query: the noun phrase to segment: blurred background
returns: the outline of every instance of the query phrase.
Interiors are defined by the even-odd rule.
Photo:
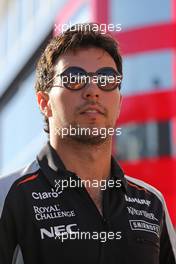
[[[124,76],[122,84],[123,105],[120,119],[117,123],[117,127],[122,127],[122,135],[113,139],[113,153],[118,159],[126,174],[146,181],[159,189],[164,195],[173,222],[176,228],[176,0],[63,0],[0,0],[0,137],[0,174],[3,175],[22,167],[32,161],[47,139],[43,127],[43,118],[37,106],[34,89],[36,62],[48,41],[53,35],[58,34],[58,25],[64,24],[71,25],[82,22],[94,22],[117,25],[121,24],[121,31],[114,31],[113,35],[119,41],[123,58],[123,68]]]

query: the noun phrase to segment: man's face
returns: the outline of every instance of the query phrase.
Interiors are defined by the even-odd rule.
[[[49,118],[50,130],[56,130],[59,128],[69,127],[70,124],[72,127],[93,128],[105,128],[114,127],[119,114],[121,102],[121,96],[118,88],[112,91],[107,92],[102,90],[93,82],[88,83],[85,87],[80,90],[74,91],[68,89],[63,86],[61,82],[61,78],[59,76],[55,78],[53,85],[60,85],[63,87],[52,87],[49,93],[49,104],[52,112]],[[115,62],[111,56],[107,52],[102,49],[92,47],[87,49],[81,49],[75,53],[71,52],[60,56],[56,65],[55,66],[55,73],[60,74],[69,67],[74,66],[80,67],[89,72],[95,72],[99,69],[105,67],[111,67],[117,70]],[[72,136],[72,139],[78,140],[83,143],[97,144],[106,141],[98,136],[82,136]],[[90,110],[89,107],[94,108],[98,107],[101,112],[96,112],[84,111],[85,109]]]

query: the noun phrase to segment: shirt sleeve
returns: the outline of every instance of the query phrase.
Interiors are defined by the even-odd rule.
[[[17,245],[17,239],[15,223],[15,218],[13,204],[13,200],[11,196],[11,193],[9,192],[5,200],[3,207],[2,213],[0,216],[0,263],[5,264],[10,264],[15,263],[14,256],[15,249]]]
[[[171,222],[169,215],[165,215],[169,213],[166,211],[164,215],[163,224],[161,235],[160,244],[160,264],[176,264],[176,234]]]

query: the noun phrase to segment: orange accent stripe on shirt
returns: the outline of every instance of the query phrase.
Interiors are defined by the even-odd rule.
[[[34,175],[30,176],[24,180],[21,181],[17,184],[19,185],[30,181],[34,180],[38,177],[38,173],[37,175]]]
[[[127,181],[130,186],[134,187],[139,190],[145,191],[145,192],[149,193],[145,188],[137,186],[137,185],[130,183],[132,182]]]

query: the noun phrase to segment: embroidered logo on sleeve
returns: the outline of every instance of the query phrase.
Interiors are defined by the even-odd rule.
[[[140,230],[141,231],[151,232],[156,234],[159,238],[160,230],[160,226],[155,224],[151,223],[141,220],[129,220],[131,229],[134,231]]]
[[[137,198],[135,197],[130,197],[126,195],[125,196],[125,200],[130,203],[137,203],[137,204],[150,206],[151,202],[150,200]]]

